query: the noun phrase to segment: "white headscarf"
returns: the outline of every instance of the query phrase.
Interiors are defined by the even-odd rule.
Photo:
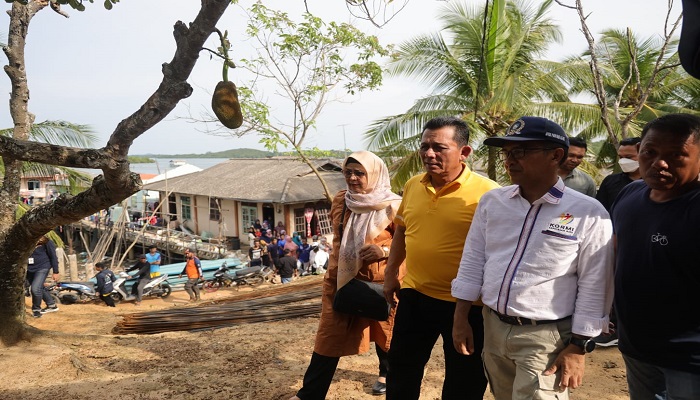
[[[392,192],[387,166],[379,157],[369,151],[359,151],[351,154],[343,163],[343,169],[347,164],[349,159],[354,159],[366,169],[368,182],[365,193],[353,193],[349,188],[345,195],[345,201],[351,212],[349,219],[344,228],[339,251],[337,283],[338,289],[354,278],[362,266],[362,260],[359,254],[360,249],[375,238],[393,221],[401,201],[401,197]]]

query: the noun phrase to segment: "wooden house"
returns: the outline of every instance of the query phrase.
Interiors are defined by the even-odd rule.
[[[275,157],[262,159],[232,159],[201,171],[144,185],[145,190],[160,192],[160,202],[168,202],[161,206],[162,215],[171,228],[179,224],[196,235],[219,240],[227,238],[235,250],[242,243],[248,244],[247,230],[256,220],[267,221],[272,228],[281,220],[287,228],[287,233],[297,232],[331,234],[331,228],[329,216],[330,204],[326,198],[320,181],[309,166],[298,159],[289,157]],[[341,170],[342,161],[334,159],[314,159],[313,162],[333,195],[346,186]]]

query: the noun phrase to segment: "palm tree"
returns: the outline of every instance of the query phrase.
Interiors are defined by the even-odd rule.
[[[33,125],[30,134],[30,140],[40,142],[58,144],[77,147],[92,147],[98,138],[89,126],[70,123],[63,121],[45,121]],[[57,173],[65,176],[69,184],[68,189],[73,192],[89,186],[92,179],[89,175],[70,168],[33,163],[23,163],[22,174],[30,174],[36,176],[52,176]],[[0,130],[0,135],[5,136],[12,136],[13,130],[12,128]],[[0,175],[4,175],[4,164],[1,156],[0,159]]]
[[[416,79],[428,85],[433,93],[420,99],[405,113],[386,117],[374,122],[365,135],[370,147],[386,158],[392,158],[393,185],[398,189],[411,176],[422,168],[417,152],[422,125],[435,116],[456,115],[464,119],[470,126],[474,143],[480,143],[482,139],[502,132],[520,116],[530,114],[562,120],[579,111],[569,101],[567,89],[556,75],[562,64],[540,59],[550,43],[561,41],[560,31],[546,15],[553,1],[548,0],[534,6],[524,3],[495,0],[484,8],[449,2],[439,13],[439,20],[443,22],[442,31],[417,37],[400,44],[388,68],[391,75]],[[490,178],[497,179],[498,165],[495,149],[477,146],[477,160],[480,155],[487,155],[487,171]]]
[[[603,140],[603,144],[599,147],[592,167],[606,166],[617,159],[616,151],[617,143],[622,139],[639,135],[644,125],[651,120],[665,114],[676,112],[697,113],[697,107],[700,102],[700,82],[690,76],[680,67],[676,50],[678,41],[655,36],[643,39],[635,36],[631,30],[619,30],[611,29],[603,32],[594,49],[601,74],[605,96],[606,107],[610,116],[612,132],[611,134],[599,117],[587,123],[579,121],[579,135],[589,141]],[[560,76],[571,86],[570,95],[595,95],[593,80],[590,67],[591,55],[590,49],[580,56],[572,57],[562,62],[567,66],[560,71]],[[600,114],[600,106],[590,104],[591,112]]]

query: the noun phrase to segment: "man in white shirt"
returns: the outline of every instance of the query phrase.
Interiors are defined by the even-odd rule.
[[[612,226],[608,213],[599,202],[565,186],[556,171],[567,153],[568,137],[559,125],[545,118],[523,117],[508,128],[505,136],[485,139],[485,145],[501,147],[501,157],[514,184],[485,193],[478,206],[465,244],[458,274],[452,285],[452,295],[458,299],[454,317],[453,340],[458,353],[469,354],[474,351],[472,331],[467,319],[472,302],[480,298],[483,302],[485,341],[482,355],[488,380],[496,399],[568,399],[568,389],[581,385],[584,368],[584,355],[596,346],[590,339],[608,329],[608,313],[612,302],[613,272]]]
[[[329,254],[326,250],[326,246],[323,244],[319,244],[316,252],[314,256],[313,262],[315,266],[315,274],[324,274],[326,270],[329,259]]]

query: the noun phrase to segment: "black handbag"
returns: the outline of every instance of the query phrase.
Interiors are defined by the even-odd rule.
[[[383,292],[383,285],[354,278],[338,290],[335,295],[333,302],[333,309],[338,312],[355,315],[362,317],[381,321],[385,321],[389,318],[390,306],[386,301]]]
[[[336,292],[332,306],[334,311],[349,314],[380,321],[385,321],[388,319],[391,306],[386,300],[383,293],[383,285],[354,278]],[[341,214],[340,231],[340,237],[342,242],[344,216],[347,206],[344,202],[343,213]]]

